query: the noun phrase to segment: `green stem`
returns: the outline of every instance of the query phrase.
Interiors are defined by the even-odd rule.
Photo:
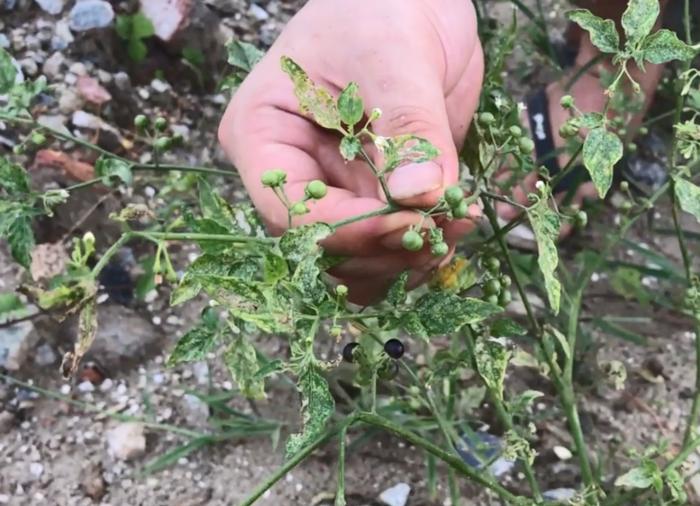
[[[95,178],[64,188],[64,190],[70,193],[75,190],[93,186],[102,182],[102,178]]]
[[[360,154],[363,159],[368,165],[379,182],[388,203],[396,208],[397,208],[394,201],[391,196],[391,194],[386,181],[385,174],[380,171],[366,151],[361,147]]]
[[[518,503],[519,498],[510,492],[497,482],[486,475],[480,474],[473,468],[468,465],[459,457],[446,451],[424,438],[383,417],[370,413],[361,413],[357,415],[357,420],[395,434],[414,446],[421,448],[444,462],[449,466],[474,482],[491,490],[497,494],[501,499],[510,503]],[[249,503],[242,506],[249,506]]]
[[[339,221],[330,225],[334,231],[340,228],[357,222],[366,220],[375,217],[391,214],[397,211],[400,207],[390,204],[385,207],[379,209],[362,214],[350,217]]]
[[[132,166],[132,171],[145,171],[164,172],[175,171],[196,173],[227,177],[238,177],[237,173],[232,170],[225,170],[202,167],[193,167],[181,165],[159,164],[136,164]]]
[[[107,264],[112,257],[118,252],[120,248],[133,238],[133,232],[125,232],[116,242],[112,244],[109,248],[101,257],[97,263],[94,267],[92,271],[92,277],[97,278],[102,270]]]
[[[221,234],[191,233],[160,232],[140,231],[133,231],[128,233],[133,237],[140,237],[151,240],[189,241],[215,241],[245,244],[251,243],[254,244],[274,244],[277,239],[262,237],[253,237],[237,235]]]
[[[334,506],[346,506],[345,489],[345,469],[346,447],[346,439],[347,427],[343,427],[338,435],[339,441],[338,469],[337,474],[337,491]]]

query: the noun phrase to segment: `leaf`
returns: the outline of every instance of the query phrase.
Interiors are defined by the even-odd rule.
[[[630,0],[626,9],[622,16],[621,22],[627,37],[627,43],[635,48],[651,31],[655,24],[660,12],[660,8],[658,0]]]
[[[149,18],[145,16],[142,12],[138,12],[131,17],[131,38],[136,39],[143,39],[155,35],[155,29],[153,24]]]
[[[583,161],[599,194],[600,198],[604,198],[612,184],[614,167],[623,156],[623,144],[618,136],[602,127],[590,131],[587,136],[583,148]]]
[[[212,311],[205,311],[201,320],[181,337],[167,360],[167,366],[173,366],[182,363],[204,360],[213,347],[220,334],[219,329],[220,322],[217,315]]]
[[[503,310],[497,305],[488,303],[478,299],[461,297],[455,294],[440,292],[429,292],[421,297],[415,304],[414,309],[418,321],[429,336],[443,335],[455,332],[465,325],[478,323]]]
[[[283,71],[288,74],[294,85],[294,92],[299,102],[302,113],[311,115],[316,122],[322,127],[336,130],[341,128],[341,119],[336,102],[330,93],[325,89],[315,85],[315,84],[301,67],[290,58],[284,56],[280,59]]]
[[[549,325],[545,325],[545,336],[548,338],[554,338],[557,342],[559,346],[558,347],[562,352],[567,359],[571,359],[571,355],[572,351],[566,338],[558,329]]]
[[[387,294],[386,301],[390,306],[395,307],[404,303],[405,303],[407,296],[407,284],[409,273],[409,271],[403,271],[392,284],[389,289]]]
[[[384,158],[384,166],[382,170],[385,173],[391,172],[397,167],[406,163],[422,163],[435,159],[439,154],[439,150],[426,139],[410,134],[393,137],[377,137],[374,142],[376,147],[382,154]]]
[[[505,378],[505,374],[511,354],[504,344],[497,340],[483,338],[476,341],[474,352],[475,361],[479,374],[489,389],[501,400],[503,400],[503,385]]]
[[[351,161],[355,159],[361,151],[362,147],[360,140],[354,136],[346,136],[341,140],[340,147],[340,152],[343,158],[347,161]]]
[[[128,40],[127,49],[129,57],[133,62],[137,63],[141,63],[146,58],[148,53],[148,49],[144,42],[139,39],[133,38]]]
[[[264,399],[266,396],[264,390],[264,381],[258,374],[260,367],[257,359],[255,347],[241,334],[238,334],[229,346],[224,355],[225,362],[233,378],[238,385],[241,392],[245,397],[253,399]]]
[[[0,95],[7,94],[15,85],[17,74],[17,70],[9,53],[0,47]]]
[[[35,240],[31,224],[31,220],[25,215],[14,220],[9,226],[6,238],[9,244],[12,257],[21,265],[26,268],[29,268],[31,261],[31,252],[35,244]]]
[[[73,351],[69,351],[64,355],[61,367],[64,377],[68,378],[74,375],[82,358],[89,349],[94,341],[98,329],[97,312],[97,304],[96,299],[93,295],[83,307],[79,315],[78,328],[78,334]]]
[[[538,264],[544,278],[545,288],[547,293],[550,306],[555,314],[559,313],[561,290],[561,286],[555,274],[559,260],[556,243],[559,233],[560,223],[558,214],[550,209],[546,200],[542,198],[537,204],[528,210],[528,215],[538,246]]]
[[[102,178],[103,185],[109,186],[115,186],[121,184],[130,185],[133,179],[132,172],[132,163],[116,158],[103,155],[95,162],[95,176]]]
[[[281,238],[279,244],[280,249],[289,261],[296,263],[300,262],[310,255],[320,255],[322,250],[318,242],[326,238],[331,235],[332,231],[331,227],[323,223],[317,223],[295,228],[288,230]]]
[[[265,53],[253,45],[239,40],[231,40],[226,46],[228,57],[227,61],[231,65],[236,68],[249,73],[257,63],[261,60]]]
[[[527,335],[527,330],[516,322],[509,318],[501,318],[494,322],[490,327],[490,335],[493,337],[515,337]]]
[[[615,481],[615,486],[631,489],[637,488],[640,489],[645,489],[653,486],[659,492],[663,485],[659,468],[653,461],[648,460],[644,460],[640,466],[633,468],[626,473],[618,477]]]
[[[286,446],[286,455],[289,459],[322,434],[328,421],[334,412],[335,406],[333,398],[330,393],[328,384],[315,366],[309,366],[299,377],[298,386],[302,399],[302,413],[303,429],[301,433],[290,436]]]
[[[693,215],[700,222],[700,187],[680,177],[674,177],[674,190],[676,198],[682,210]]]
[[[8,160],[4,158],[0,158],[0,188],[4,190],[8,195],[13,196],[29,193],[30,189],[29,179],[27,173],[21,166],[12,163]]]
[[[276,284],[279,281],[287,277],[289,270],[287,262],[283,257],[273,253],[269,252],[265,254],[264,263],[264,279],[265,283],[272,285]]]
[[[667,29],[661,29],[650,36],[645,40],[641,48],[643,59],[653,64],[660,64],[675,60],[687,61],[693,58],[697,52],[693,47],[688,45],[677,37],[675,33]]]
[[[359,94],[359,87],[356,83],[352,82],[341,92],[337,103],[338,109],[342,122],[351,127],[358,123],[362,118],[364,114],[364,107],[363,102]]]
[[[672,499],[682,504],[687,504],[687,496],[684,489],[685,484],[685,480],[678,471],[674,469],[671,469],[665,472],[665,482],[669,490]]]
[[[606,53],[617,53],[620,43],[619,36],[614,21],[596,16],[586,9],[576,9],[569,12],[568,16],[570,20],[576,23],[590,34],[591,41],[597,48]]]
[[[132,25],[131,16],[127,15],[117,15],[115,22],[115,30],[120,38],[127,40],[131,39]]]

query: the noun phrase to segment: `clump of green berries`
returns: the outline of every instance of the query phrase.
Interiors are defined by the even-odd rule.
[[[481,258],[481,265],[486,272],[485,278],[481,286],[483,294],[483,300],[492,304],[504,307],[508,305],[512,299],[511,293],[508,288],[512,285],[512,279],[508,275],[500,272],[501,264],[500,260],[496,257],[491,255],[486,255]]]
[[[409,230],[404,233],[402,240],[402,245],[406,250],[414,252],[419,251],[423,248],[424,244],[424,240],[420,233],[414,230]]]
[[[284,171],[277,169],[273,169],[267,171],[262,174],[261,179],[262,184],[267,187],[273,188],[282,186],[286,181],[287,175]]]

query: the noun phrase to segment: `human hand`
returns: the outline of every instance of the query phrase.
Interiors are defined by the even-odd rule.
[[[462,144],[479,99],[484,61],[477,36],[475,15],[471,3],[460,0],[311,0],[289,23],[271,49],[239,88],[227,109],[219,129],[219,141],[238,170],[255,206],[273,234],[280,234],[287,228],[287,211],[271,190],[260,184],[261,173],[276,167],[288,172],[286,191],[292,201],[302,199],[307,182],[319,178],[330,186],[326,197],[309,205],[309,214],[295,218],[294,225],[316,222],[332,223],[386,206],[384,195],[369,168],[362,161],[345,162],[338,152],[339,138],[335,133],[323,130],[301,113],[290,81],[280,68],[280,56],[287,55],[299,63],[316,83],[338,94],[349,81],[356,81],[366,107],[382,109],[382,117],[372,124],[376,134],[388,136],[411,133],[426,138],[441,151],[433,162],[403,165],[392,172],[387,183],[393,200],[406,207],[426,207],[434,205],[448,186],[458,181],[458,146]],[[400,240],[408,227],[420,223],[421,215],[409,209],[343,226],[323,243],[328,253],[350,257],[330,272],[350,287],[350,300],[366,304],[382,294],[399,273],[410,269],[409,284],[416,285],[426,280],[434,269],[448,257],[434,258],[427,247],[421,252],[404,251]],[[481,215],[477,206],[471,206],[468,219],[438,222],[452,253],[456,241],[474,228],[474,218]]]

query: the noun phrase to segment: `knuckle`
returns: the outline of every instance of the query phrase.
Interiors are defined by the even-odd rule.
[[[385,112],[383,119],[386,126],[392,133],[401,134],[418,134],[432,132],[439,128],[431,117],[431,111],[426,107],[414,105],[408,105],[393,108]]]

